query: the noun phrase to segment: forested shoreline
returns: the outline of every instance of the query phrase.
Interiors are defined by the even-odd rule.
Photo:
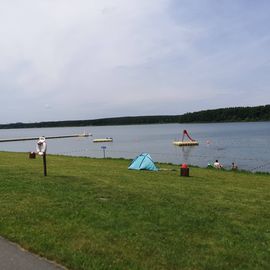
[[[82,126],[95,126],[118,125],[126,125],[149,124],[181,123],[203,123],[226,122],[242,122],[265,121],[270,121],[270,105],[263,105],[265,106],[247,107],[236,107],[224,108],[208,110],[204,110],[196,112],[191,112],[180,115],[167,115],[145,116],[134,116],[120,117],[85,120],[50,121],[43,122],[27,123],[20,123],[0,124],[0,129],[25,128],[59,127]]]

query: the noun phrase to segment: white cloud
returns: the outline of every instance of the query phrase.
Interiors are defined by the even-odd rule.
[[[198,108],[207,106],[205,100],[209,100],[209,107],[230,104],[230,94],[238,90],[243,99],[247,92],[251,93],[251,87],[256,87],[266,94],[265,85],[267,78],[263,71],[269,68],[268,48],[269,42],[268,36],[263,33],[255,39],[242,29],[247,27],[246,19],[250,18],[254,25],[261,26],[263,22],[257,22],[253,12],[243,13],[240,18],[236,17],[238,5],[233,6],[234,25],[230,25],[230,17],[223,14],[230,14],[231,6],[222,6],[226,13],[213,16],[211,21],[210,15],[219,10],[215,4],[216,10],[212,10],[211,0],[204,5],[193,5],[198,1],[148,0],[77,0],[11,1],[3,0],[0,4],[0,79],[1,99],[6,104],[16,103],[16,114],[0,116],[0,122],[30,120],[32,115],[33,121],[91,118],[134,113],[139,104],[143,104],[141,114],[145,112],[153,114],[172,113],[183,113],[186,107]],[[256,73],[261,82],[253,80],[250,75]],[[243,79],[248,75],[247,84]],[[218,98],[221,94],[223,98],[221,102]],[[25,107],[25,102],[33,105]],[[45,109],[46,115],[40,114]],[[174,2],[175,8],[171,9]],[[240,20],[245,17],[245,22]]]

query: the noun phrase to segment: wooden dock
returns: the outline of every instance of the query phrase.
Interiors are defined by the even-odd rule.
[[[179,146],[195,146],[200,144],[196,141],[173,141],[173,144]]]

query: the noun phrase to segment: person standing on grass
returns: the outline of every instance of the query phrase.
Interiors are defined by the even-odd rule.
[[[219,162],[217,159],[214,163],[214,168],[215,168],[219,169],[223,167]]]
[[[238,168],[238,167],[233,161],[232,163],[232,168],[230,169],[234,170],[237,170]]]

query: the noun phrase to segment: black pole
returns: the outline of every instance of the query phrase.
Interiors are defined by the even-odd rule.
[[[52,139],[63,138],[80,137],[88,137],[93,135],[89,134],[76,134],[74,135],[69,135],[53,136],[47,136],[46,139]],[[36,137],[29,137],[27,138],[16,138],[4,139],[0,139],[0,143],[3,142],[9,142],[20,141],[37,140],[40,138]]]
[[[46,152],[44,152],[43,155],[43,162],[44,172],[44,176],[47,176],[47,172],[46,159]]]
[[[101,146],[101,148],[103,151],[103,158],[105,158],[105,152],[106,146]]]

